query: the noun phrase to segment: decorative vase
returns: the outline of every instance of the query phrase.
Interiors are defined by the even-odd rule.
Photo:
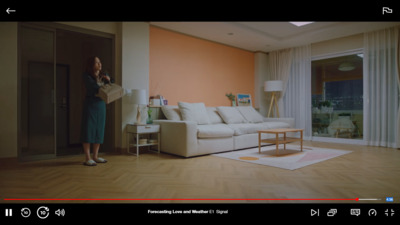
[[[232,100],[232,106],[236,106],[236,101],[234,100]]]
[[[152,119],[150,114],[149,114],[146,121],[147,124],[152,124],[153,123],[153,119]]]

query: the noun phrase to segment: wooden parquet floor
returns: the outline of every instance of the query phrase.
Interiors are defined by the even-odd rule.
[[[400,202],[400,150],[389,148],[310,142],[305,142],[305,146],[311,146],[351,150],[352,153],[292,171],[283,169],[236,161],[209,155],[186,159],[170,155],[153,153],[142,150],[140,157],[121,154],[112,154],[102,155],[110,162],[93,167],[82,166],[84,155],[61,157],[56,159],[21,163],[0,161],[0,202],[16,202],[5,199],[41,199],[16,201],[36,203],[49,201],[43,199],[58,199],[53,203],[63,203],[67,202],[76,203],[85,202],[96,203],[100,202],[153,203],[253,203],[282,202],[274,199],[338,199],[373,198],[382,200],[373,202],[385,202],[385,197],[394,197],[395,202]],[[303,203],[316,202],[312,200],[284,200],[283,202],[299,202]],[[341,201],[327,200],[323,202],[356,203],[353,201]],[[372,201],[362,201],[368,203]]]

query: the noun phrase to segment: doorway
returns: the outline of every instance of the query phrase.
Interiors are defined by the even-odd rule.
[[[312,63],[312,136],[313,140],[322,141],[330,141],[344,143],[362,143],[363,139],[363,57],[362,50],[355,50],[346,54],[336,55],[319,59],[314,59]]]
[[[114,70],[113,51],[114,39],[113,35],[98,35],[82,30],[67,29],[64,25],[60,29],[57,24],[39,23],[32,24],[21,23],[19,29],[19,43],[20,99],[20,143],[19,158],[24,161],[29,160],[43,159],[66,155],[82,154],[80,139],[80,124],[85,90],[82,77],[86,60],[89,56],[96,55],[101,59],[104,69],[108,70],[111,75]],[[114,103],[107,104],[106,130],[105,139],[100,152],[111,152],[114,148]]]

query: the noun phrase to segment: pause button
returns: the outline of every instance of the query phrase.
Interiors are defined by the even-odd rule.
[[[8,217],[12,217],[12,209],[5,209],[5,216]]]

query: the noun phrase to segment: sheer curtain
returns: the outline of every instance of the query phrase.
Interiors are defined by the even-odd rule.
[[[399,148],[400,123],[399,106],[399,51],[399,27],[387,29],[364,34],[365,55],[364,53],[364,71],[365,77],[364,82],[364,94],[365,98],[364,111],[365,116],[364,120],[365,127],[364,131],[365,139],[369,145]]]
[[[304,134],[304,139],[311,138],[311,115],[312,117],[311,110],[311,48],[310,44],[305,46],[297,47],[292,49],[292,63],[290,73],[287,84],[286,89],[284,93],[283,100],[284,108],[283,113],[284,117],[290,117],[295,118],[295,128],[300,128],[305,129]]]
[[[292,60],[292,49],[283,49],[285,50],[281,50],[270,52],[268,56],[268,74],[267,76],[268,80],[281,80],[283,84],[283,91],[277,95],[278,97],[278,106],[281,112],[285,111],[284,110],[283,98],[282,97],[285,92],[290,73],[291,66]]]

